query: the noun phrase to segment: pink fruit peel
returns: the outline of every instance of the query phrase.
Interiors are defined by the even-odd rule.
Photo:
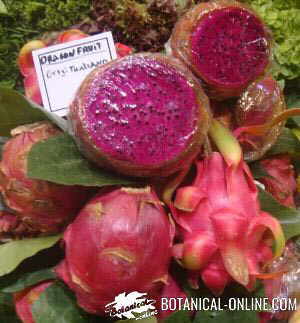
[[[239,146],[231,134],[215,120],[210,130],[210,135],[219,149],[224,142],[227,143],[221,147],[224,158],[220,153],[214,152],[202,160],[197,162],[197,175],[192,185],[178,188],[174,204],[170,205],[175,220],[179,226],[180,237],[182,242],[174,248],[175,256],[181,264],[191,272],[191,282],[193,286],[197,286],[197,282],[200,276],[206,285],[216,294],[221,294],[226,285],[233,280],[250,289],[254,287],[256,278],[269,278],[268,274],[262,273],[263,267],[275,257],[279,257],[284,247],[284,236],[279,222],[267,213],[260,210],[255,183],[247,164],[243,161]],[[194,198],[192,211],[186,211],[187,200]],[[275,246],[273,254],[270,243],[270,237],[265,234],[271,232]],[[229,148],[229,151],[240,158],[231,159],[226,150],[226,144]]]
[[[158,296],[159,291],[165,284],[168,278],[168,268],[171,258],[171,252],[174,228],[164,210],[162,204],[152,190],[148,187],[144,189],[121,188],[105,194],[99,194],[90,201],[82,210],[73,223],[69,225],[64,235],[66,257],[56,269],[58,275],[75,293],[79,305],[88,312],[99,315],[105,315],[105,305],[110,303],[122,292],[128,293],[134,291],[145,292],[152,297]]]
[[[60,134],[62,132],[49,122],[39,122],[37,123],[18,127],[12,131],[13,137],[4,145],[3,150],[2,159],[0,163],[0,191],[7,206],[17,214],[18,218],[31,227],[33,231],[39,230],[48,233],[57,232],[74,217],[89,197],[90,190],[86,188],[77,186],[66,186],[35,179],[30,179],[27,175],[27,157],[29,152],[34,144]]]
[[[32,287],[28,288],[21,292],[15,293],[14,295],[14,299],[16,311],[18,315],[18,316],[23,323],[35,323],[32,313],[32,307],[33,303],[39,299],[41,295],[52,283],[52,281],[46,281]]]

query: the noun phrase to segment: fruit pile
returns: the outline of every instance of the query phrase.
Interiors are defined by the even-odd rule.
[[[171,313],[160,310],[161,297],[189,297],[191,289],[198,292],[205,287],[211,295],[221,296],[228,286],[238,285],[249,295],[257,289],[257,279],[267,286],[269,300],[279,295],[271,287],[282,283],[283,271],[276,266],[285,249],[285,241],[300,234],[298,226],[291,229],[280,217],[276,218],[261,205],[260,190],[287,212],[295,212],[297,185],[291,157],[283,153],[271,156],[265,156],[283,132],[286,118],[299,114],[299,109],[287,110],[281,87],[269,72],[272,62],[272,37],[264,23],[250,7],[233,0],[213,0],[195,5],[179,19],[166,46],[167,55],[159,53],[133,53],[127,45],[117,44],[118,59],[94,69],[80,86],[71,105],[68,117],[68,131],[64,132],[58,128],[64,120],[55,124],[39,109],[26,106],[36,122],[10,129],[11,136],[3,146],[0,167],[0,190],[4,205],[0,219],[0,236],[5,246],[17,242],[26,243],[63,233],[61,245],[64,254],[47,275],[18,287],[5,287],[14,293],[15,308],[19,318],[26,323],[42,322],[47,315],[46,300],[61,286],[67,286],[74,294],[80,310],[74,312],[82,323],[92,318],[110,316],[106,308],[122,293],[146,293],[148,298],[156,301],[156,320],[172,322]],[[35,49],[86,37],[83,32],[72,29],[41,40],[34,40],[24,46],[20,52],[19,64],[27,97],[40,105],[41,99],[31,53]],[[246,163],[258,160],[256,167],[260,169],[259,188],[253,169]],[[193,311],[185,317],[190,323],[197,315]],[[70,323],[78,321],[68,318]]]

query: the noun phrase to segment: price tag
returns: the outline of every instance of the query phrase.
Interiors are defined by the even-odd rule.
[[[34,63],[37,74],[44,107],[51,112],[53,112],[60,116],[67,115],[69,107],[74,97],[77,90],[84,79],[95,67],[105,64],[110,61],[117,58],[116,50],[111,32],[103,33],[73,41],[44,48],[33,51],[33,55]]]

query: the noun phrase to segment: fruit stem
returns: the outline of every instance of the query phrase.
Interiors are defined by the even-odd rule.
[[[226,162],[229,166],[233,165],[237,166],[242,159],[242,150],[237,139],[234,136],[229,129],[224,126],[217,120],[213,119],[211,126],[209,130],[209,134],[211,138],[224,158]]]

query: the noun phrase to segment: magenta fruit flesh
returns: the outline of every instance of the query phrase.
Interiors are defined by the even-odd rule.
[[[245,87],[252,81],[264,73],[269,64],[270,52],[270,36],[265,26],[258,16],[248,7],[238,2],[230,0],[223,0],[219,1],[210,1],[205,3],[201,3],[190,10],[177,24],[173,32],[171,39],[171,45],[173,53],[191,67],[195,73],[207,83],[210,96],[216,99],[221,99],[238,96]]]
[[[98,165],[110,168],[124,174],[139,176],[168,175],[175,172],[181,168],[183,159],[193,158],[199,150],[209,125],[208,99],[191,73],[177,60],[158,54],[136,54],[112,62],[96,69],[89,75],[82,85],[71,107],[70,116],[75,134],[78,138],[79,146],[85,155]]]

